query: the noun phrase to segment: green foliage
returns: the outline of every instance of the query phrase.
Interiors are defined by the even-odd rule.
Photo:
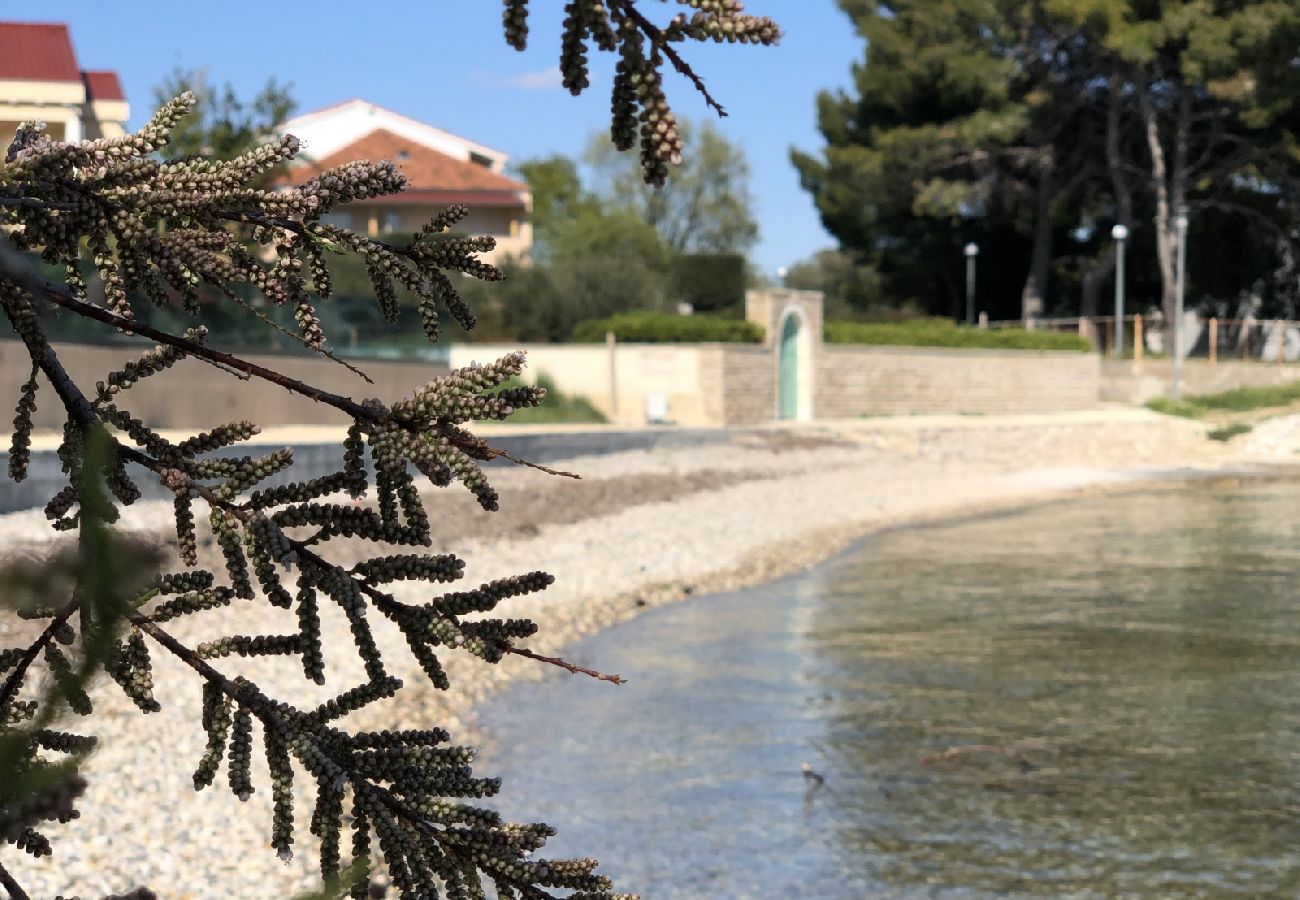
[[[1044,312],[1097,314],[1114,265],[1109,226],[1119,221],[1131,229],[1128,275],[1133,294],[1169,298],[1173,280],[1174,208],[1185,201],[1191,208],[1190,294],[1229,302],[1247,291],[1261,295],[1268,309],[1280,310],[1300,300],[1296,278],[1300,247],[1300,171],[1294,154],[1300,129],[1300,80],[1293,54],[1300,41],[1300,5],[1292,2],[1140,3],[1129,0],[1064,0],[1037,5],[998,0],[839,0],[869,49],[854,70],[850,90],[823,92],[817,99],[818,124],[827,145],[819,155],[796,151],[792,158],[827,227],[845,250],[877,272],[887,296],[916,302],[929,313],[959,313],[963,302],[962,244],[974,240],[980,246],[978,303],[995,318],[1016,318],[1045,298]]]
[[[699,315],[683,316],[644,310],[616,314],[604,319],[583,321],[573,331],[573,340],[580,342],[602,342],[608,332],[613,332],[619,341],[638,343],[694,343],[699,342],[758,343],[763,340],[763,329],[747,321]]]
[[[545,392],[545,400],[539,405],[518,410],[510,420],[516,424],[598,424],[607,422],[607,418],[585,398],[565,393],[557,389],[553,379],[544,372],[539,374],[533,384]],[[527,383],[520,379],[505,383],[504,387],[521,386]]]
[[[55,397],[66,422],[57,452],[66,481],[44,508],[53,529],[78,532],[75,556],[24,583],[6,584],[5,603],[29,599],[18,615],[44,624],[28,645],[0,651],[0,842],[42,856],[52,843],[34,827],[72,820],[84,786],[74,762],[95,740],[49,728],[65,706],[81,716],[93,713],[85,686],[94,672],[106,671],[142,713],[157,710],[150,653],[169,653],[202,683],[201,729],[207,743],[191,781],[196,790],[213,785],[224,763],[228,788],[242,801],[254,791],[253,768],[265,765],[271,786],[270,846],[283,858],[293,854],[295,777],[315,788],[310,822],[326,889],[366,898],[379,860],[400,897],[500,898],[621,900],[592,858],[548,860],[536,855],[555,832],[544,823],[510,823],[479,800],[497,794],[501,781],[473,775],[474,749],[455,745],[440,727],[363,732],[345,725],[346,716],[399,693],[372,629],[375,618],[387,619],[435,689],[450,686],[439,656],[464,652],[492,665],[514,654],[615,683],[622,679],[535,654],[523,644],[538,630],[530,619],[492,617],[502,602],[546,589],[554,579],[539,570],[510,575],[464,590],[446,589],[466,568],[455,556],[422,552],[434,541],[420,483],[442,488],[459,481],[488,512],[499,506],[481,465],[504,455],[466,429],[471,422],[503,419],[540,403],[542,388],[514,383],[525,367],[521,352],[455,371],[390,400],[338,395],[206,344],[206,301],[242,310],[333,363],[316,303],[332,295],[334,256],[360,259],[378,316],[395,323],[413,305],[424,341],[437,341],[442,310],[468,331],[477,319],[458,289],[466,280],[497,281],[502,273],[479,259],[495,242],[451,231],[469,210],[452,206],[400,243],[376,241],[323,220],[338,205],[401,192],[406,180],[392,163],[351,162],[283,191],[264,188],[273,173],[299,155],[292,135],[257,145],[260,129],[288,112],[283,93],[272,87],[248,108],[227,89],[194,127],[184,123],[197,101],[190,91],[171,99],[135,134],[71,143],[52,140],[36,122],[23,123],[0,163],[0,309],[30,359],[34,375],[17,399],[11,477],[24,478],[36,397]],[[666,46],[687,40],[771,44],[780,36],[770,19],[743,14],[741,3],[680,3],[694,12],[657,27],[632,0],[571,4],[563,30],[562,77],[574,94],[588,86],[588,48],[618,53],[611,135],[622,150],[640,142],[643,178],[661,184],[683,149],[661,85]],[[258,432],[250,421],[218,424],[187,440],[170,440],[128,411],[132,387],[147,377],[167,383],[171,364],[186,357],[333,409],[350,419],[340,471],[309,479],[294,479],[288,447],[257,456],[230,450]],[[70,374],[43,325],[52,309],[112,332],[156,340],[155,348],[89,386]],[[285,703],[239,673],[238,657],[297,656],[305,680],[325,684],[325,651],[352,654],[365,678],[312,709]],[[112,527],[122,508],[140,499],[139,473],[171,492],[180,563],[158,576]],[[184,615],[230,625],[246,618],[221,614],[232,600],[263,602],[284,621],[275,634],[226,634],[190,647],[165,626]],[[509,44],[524,48],[529,0],[507,0],[503,24]],[[346,621],[350,642],[326,641],[320,606],[334,606]],[[218,566],[199,569],[197,506],[205,514]],[[191,327],[170,329],[143,321],[148,308],[185,311]],[[389,585],[403,580],[429,583],[423,596],[399,600]],[[248,301],[254,290],[283,316],[278,322]],[[0,880],[15,897],[27,896],[2,866]],[[340,538],[349,540],[348,563],[330,559]],[[28,264],[32,253],[54,270],[52,278]]]
[[[220,87],[209,83],[207,70],[175,68],[153,90],[154,103],[159,106],[189,90],[198,99],[195,113],[178,123],[169,143],[170,154],[177,157],[201,155],[224,160],[232,159],[254,148],[268,139],[278,125],[292,115],[297,105],[290,85],[282,85],[272,78],[251,101],[242,100],[228,82]]]
[[[744,296],[748,278],[744,258],[737,254],[681,254],[674,258],[672,266],[671,289],[673,299],[690,303],[696,312],[732,312],[738,314],[743,310]]]
[[[1178,400],[1166,397],[1157,397],[1147,401],[1146,406],[1153,411],[1169,415],[1187,418],[1199,418],[1208,410],[1193,403],[1189,400],[1182,399]]]
[[[1249,433],[1254,429],[1251,425],[1244,423],[1234,423],[1229,425],[1214,429],[1206,433],[1209,439],[1222,442],[1226,442],[1239,435]]]
[[[678,253],[744,253],[759,237],[749,188],[750,172],[744,149],[727,138],[712,122],[705,120],[699,124],[684,122],[678,127],[691,152],[668,184],[657,190],[645,184],[629,156],[617,153],[610,143],[595,135],[589,142],[586,158],[595,175],[595,194],[607,209],[629,210],[653,228],[669,248]]]
[[[1162,397],[1149,400],[1146,406],[1158,412],[1192,418],[1200,418],[1211,412],[1246,412],[1261,409],[1284,407],[1300,401],[1300,381],[1277,385],[1240,388],[1214,394],[1191,396],[1177,401]]]
[[[1092,349],[1088,342],[1076,334],[1014,328],[984,329],[957,325],[950,320],[937,318],[921,318],[900,322],[865,323],[861,322],[827,321],[824,326],[824,338],[827,343],[848,344],[914,346],[1084,352]]]
[[[832,249],[820,251],[809,258],[791,266],[785,279],[785,286],[793,289],[821,291],[824,296],[824,314],[827,319],[847,319],[886,315],[898,308],[887,299],[883,291],[880,274],[875,266],[858,262],[847,252]]]

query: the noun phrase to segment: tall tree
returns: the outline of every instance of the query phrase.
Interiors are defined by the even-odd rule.
[[[796,152],[793,159],[826,224],[844,247],[873,261],[899,296],[919,296],[933,310],[940,290],[959,300],[958,244],[971,238],[981,242],[981,272],[1021,271],[1020,307],[1027,316],[1045,306],[1051,271],[1072,268],[1080,278],[1084,309],[1095,309],[1100,286],[1113,267],[1113,247],[1102,236],[1113,222],[1126,225],[1152,257],[1134,259],[1138,279],[1150,269],[1167,313],[1175,295],[1176,210],[1187,205],[1203,236],[1214,227],[1216,240],[1246,231],[1269,252],[1235,255],[1225,271],[1200,273],[1217,290],[1238,291],[1263,279],[1278,288],[1295,253],[1297,138],[1299,4],[1286,0],[1187,3],[1162,0],[1047,0],[1032,4],[974,0],[872,2],[841,0],[868,44],[867,60],[854,68],[854,93],[823,94],[819,99],[820,127],[828,143],[823,159]],[[1002,285],[993,312],[1010,312],[1009,286]]]
[[[278,125],[290,117],[297,106],[290,84],[282,84],[272,77],[251,100],[241,99],[229,82],[219,87],[211,82],[206,68],[187,69],[176,68],[153,90],[155,104],[160,105],[188,90],[198,99],[195,114],[179,122],[167,150],[174,156],[193,156],[202,155],[224,160],[231,159],[257,146],[273,133]]]
[[[749,186],[750,170],[744,150],[708,121],[699,124],[683,121],[679,128],[690,153],[668,184],[659,189],[646,185],[631,157],[616,152],[603,136],[593,136],[585,158],[593,170],[595,194],[610,208],[630,209],[656,229],[666,244],[675,252],[744,253],[759,237]]]

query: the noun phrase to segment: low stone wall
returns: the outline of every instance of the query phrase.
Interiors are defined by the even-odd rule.
[[[1100,396],[1100,359],[1094,353],[905,347],[877,347],[823,344],[815,364],[814,416],[828,418],[905,414],[1047,412],[1096,407]]]
[[[124,395],[120,406],[153,427],[161,429],[207,428],[233,420],[249,420],[262,426],[289,425],[346,424],[349,419],[329,406],[304,400],[282,388],[256,379],[245,381],[192,358],[177,363],[169,372],[142,381]],[[374,381],[372,385],[340,365],[323,358],[300,355],[241,355],[245,359],[328,391],[357,399],[375,397],[390,400],[411,394],[415,388],[448,371],[445,364],[369,360],[356,363]],[[57,344],[55,348],[72,378],[87,391],[93,390],[94,384],[153,345],[139,347]],[[0,341],[0,402],[14,404],[31,368],[25,347],[16,341]],[[40,383],[34,422],[38,429],[61,428],[65,418],[47,383]],[[6,431],[11,414],[6,415],[0,429]]]
[[[528,380],[545,374],[564,393],[584,397],[613,423],[634,425],[646,422],[647,404],[654,397],[666,406],[666,419],[677,424],[692,426],[722,424],[727,420],[718,418],[720,407],[716,396],[720,383],[717,372],[703,363],[716,355],[719,344],[630,344],[616,344],[613,349],[604,344],[458,344],[451,347],[450,363],[453,368],[496,359],[512,351],[523,350],[528,355]]]
[[[1193,396],[1218,393],[1239,388],[1272,386],[1300,381],[1300,364],[1290,363],[1223,361],[1212,364],[1200,359],[1184,360],[1182,375],[1182,396]],[[1170,395],[1172,383],[1172,362],[1164,358],[1136,363],[1125,360],[1104,360],[1102,367],[1101,397],[1105,400],[1141,404],[1153,398]]]

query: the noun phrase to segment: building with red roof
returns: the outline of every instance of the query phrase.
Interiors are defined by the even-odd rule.
[[[456,227],[467,234],[489,234],[497,239],[497,249],[487,258],[498,259],[505,255],[527,258],[532,246],[531,193],[528,185],[505,174],[507,155],[363,100],[353,99],[298,116],[282,124],[281,129],[299,138],[303,146],[298,162],[286,176],[289,183],[300,184],[318,172],[357,160],[392,161],[408,178],[409,190],[396,195],[351,203],[328,217],[336,224],[374,235],[414,232],[451,204],[466,204],[472,213]]]
[[[0,21],[0,149],[7,147],[18,126],[24,121],[41,120],[46,122],[50,133],[56,138],[70,141],[116,136],[124,133],[129,114],[129,107],[117,73],[110,70],[81,70],[66,24]]]

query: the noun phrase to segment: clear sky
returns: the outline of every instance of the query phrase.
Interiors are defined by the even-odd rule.
[[[579,155],[590,132],[607,126],[609,62],[598,52],[592,88],[576,99],[559,86],[557,65],[562,0],[532,0],[532,40],[525,54],[511,50],[502,40],[499,0],[419,0],[397,5],[318,0],[314,4],[239,0],[211,3],[80,0],[44,0],[40,3],[0,7],[0,17],[68,22],[82,68],[115,68],[121,74],[137,125],[149,114],[153,88],[173,66],[206,67],[213,83],[232,82],[241,96],[250,97],[272,76],[291,83],[302,112],[357,96],[509,153],[513,161],[553,153]],[[849,21],[832,0],[748,0],[749,12],[774,16],[787,34],[776,49],[737,45],[686,46],[690,59],[731,115],[719,123],[726,134],[746,148],[751,165],[761,236],[753,257],[768,274],[832,243],[788,160],[789,147],[820,148],[813,102],[818,89],[847,84],[850,64],[863,52]],[[709,113],[688,83],[669,75],[669,97],[679,116],[695,118]]]

